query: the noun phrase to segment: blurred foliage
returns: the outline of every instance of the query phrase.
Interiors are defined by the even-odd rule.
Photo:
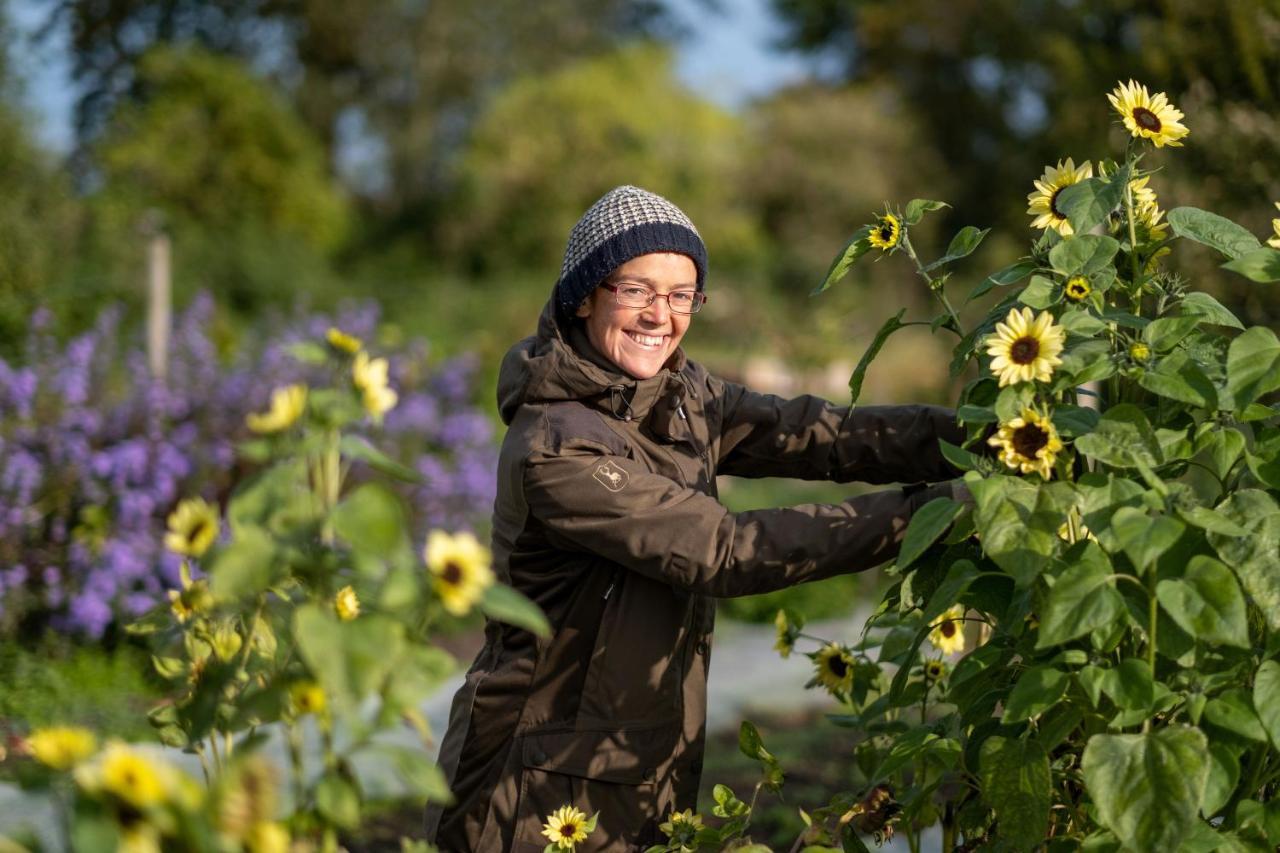
[[[525,266],[557,270],[569,231],[587,207],[614,186],[630,182],[675,199],[699,227],[714,259],[732,265],[749,256],[760,239],[748,211],[735,205],[737,171],[744,142],[740,120],[692,94],[674,79],[670,49],[646,42],[548,74],[524,77],[494,99],[478,120],[459,163],[460,192],[445,230],[447,247],[479,269]]]

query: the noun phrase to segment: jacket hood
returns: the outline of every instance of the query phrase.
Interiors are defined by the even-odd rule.
[[[536,334],[522,340],[509,349],[501,364],[497,386],[497,401],[502,421],[509,426],[522,404],[577,400],[622,420],[643,419],[661,400],[665,409],[679,407],[687,392],[685,369],[688,363],[682,348],[678,347],[663,368],[652,378],[637,380],[614,367],[600,354],[580,352],[570,340],[581,336],[580,347],[590,347],[583,336],[575,335],[558,320],[554,292],[539,317]],[[564,325],[574,322],[566,318]]]

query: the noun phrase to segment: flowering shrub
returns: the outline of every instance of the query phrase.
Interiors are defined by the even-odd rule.
[[[924,829],[940,825],[944,850],[1273,850],[1280,846],[1280,434],[1280,341],[1271,329],[1244,325],[1220,303],[1162,265],[1179,240],[1202,244],[1225,257],[1224,268],[1259,283],[1280,281],[1280,220],[1268,247],[1241,226],[1205,210],[1159,208],[1147,146],[1179,148],[1191,132],[1166,96],[1129,81],[1109,97],[1130,137],[1122,161],[1049,166],[1034,186],[1028,212],[1040,233],[1026,257],[980,281],[968,299],[1004,293],[978,325],[966,331],[944,288],[952,264],[973,252],[987,232],[964,227],[940,258],[925,264],[911,241],[911,228],[943,203],[919,199],[885,212],[853,236],[818,291],[827,289],[870,250],[906,255],[944,309],[928,326],[957,334],[952,374],[977,369],[959,397],[958,416],[970,431],[965,447],[941,446],[972,491],[974,507],[944,498],[932,501],[914,515],[891,573],[896,580],[852,647],[809,636],[799,615],[779,612],[777,649],[786,657],[810,640],[813,680],[844,706],[831,720],[853,731],[852,789],[801,815],[806,828],[791,849],[858,851],[896,831],[918,852]],[[716,788],[718,826],[697,828],[672,814],[662,851],[766,850],[746,834],[753,807]],[[739,744],[765,771],[756,792],[781,785],[782,772],[746,723]],[[902,311],[883,326],[850,378],[855,403],[866,371],[890,334],[907,325]]]
[[[120,313],[107,310],[92,330],[61,347],[46,333],[47,316],[36,315],[20,364],[0,363],[0,634],[45,626],[98,638],[112,623],[141,615],[178,584],[178,558],[161,549],[159,533],[180,495],[199,493],[209,500],[224,498],[236,476],[262,460],[236,457],[235,444],[250,437],[253,418],[280,417],[275,402],[267,408],[271,390],[320,378],[324,363],[300,363],[291,353],[306,341],[324,341],[327,328],[338,324],[354,337],[372,338],[379,320],[375,306],[348,306],[337,319],[315,315],[288,325],[266,346],[246,345],[227,365],[219,358],[212,338],[213,303],[203,296],[176,320],[167,382],[152,382],[140,347],[120,347]],[[385,361],[386,378],[399,389],[399,399],[378,428],[371,423],[356,430],[367,437],[377,435],[390,456],[406,463],[418,476],[397,486],[412,508],[413,533],[420,541],[431,527],[466,528],[483,518],[493,499],[496,454],[490,422],[471,402],[473,363],[467,358],[431,365],[425,342],[413,341]]]
[[[382,480],[415,476],[365,438],[369,421],[390,420],[401,399],[385,358],[371,356],[360,340],[345,330],[294,345],[293,353],[331,381],[324,384],[292,383],[272,389],[266,407],[247,418],[255,437],[240,449],[258,462],[258,470],[236,482],[224,509],[199,497],[185,498],[169,516],[163,546],[178,558],[177,577],[165,600],[127,628],[152,643],[154,669],[169,687],[169,700],[147,714],[162,743],[198,756],[205,785],[132,746],[110,742],[100,752],[90,732],[60,727],[32,732],[21,747],[40,767],[23,767],[17,775],[27,786],[61,790],[69,832],[77,849],[281,851],[289,849],[337,849],[338,831],[358,829],[373,791],[361,769],[364,760],[376,755],[396,771],[400,789],[376,792],[381,799],[448,800],[443,773],[426,755],[431,733],[419,706],[457,666],[451,655],[432,644],[432,631],[474,609],[543,636],[550,630],[538,608],[512,588],[496,583],[488,552],[469,531],[452,535],[433,529],[419,550],[400,497]],[[259,749],[278,732],[288,761],[287,799],[277,793],[276,772]],[[566,813],[559,816],[560,848],[569,850],[593,828]],[[404,747],[379,738],[380,732],[407,725],[422,738],[422,746]],[[352,478],[355,463],[369,466],[369,476]]]

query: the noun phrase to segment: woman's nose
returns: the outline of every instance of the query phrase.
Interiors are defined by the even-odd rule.
[[[662,296],[657,296],[651,304],[642,312],[642,316],[658,325],[667,321],[670,309],[666,298]]]

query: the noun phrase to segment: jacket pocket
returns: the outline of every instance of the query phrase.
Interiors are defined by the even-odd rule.
[[[521,746],[522,770],[513,853],[541,853],[549,841],[541,832],[548,817],[562,806],[574,806],[588,817],[599,812],[596,829],[574,849],[580,853],[610,853],[639,850],[655,843],[660,812],[659,775],[671,752],[670,728],[633,731],[575,731],[525,736]]]

